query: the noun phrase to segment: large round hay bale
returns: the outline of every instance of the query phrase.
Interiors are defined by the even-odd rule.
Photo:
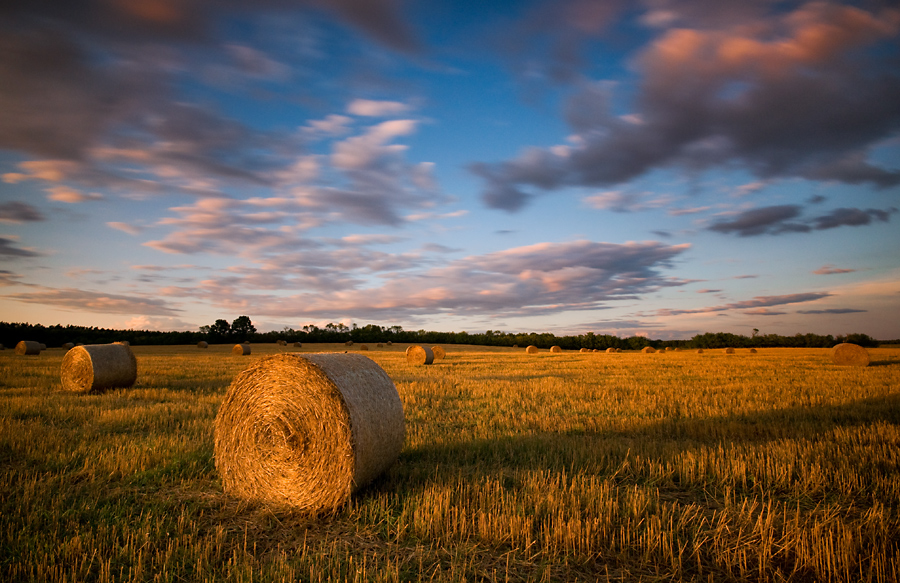
[[[430,347],[416,345],[412,345],[406,350],[407,364],[420,365],[429,365],[433,363],[435,358],[434,353]]]
[[[392,346],[392,341],[388,341],[386,342],[387,346]]]
[[[526,349],[526,353],[531,354],[535,354],[539,351],[537,347],[533,345],[529,345]]]
[[[67,342],[62,345],[62,349],[63,348],[66,350],[71,350],[73,347],[74,349],[75,344],[71,342]]]
[[[42,344],[36,341],[27,341],[23,340],[23,341],[18,342],[15,348],[15,353],[18,355],[39,355],[42,350]]]
[[[216,418],[214,440],[215,464],[227,493],[241,498],[290,507],[314,514],[335,510],[346,502],[351,494],[384,472],[395,461],[403,446],[405,432],[403,408],[396,387],[384,370],[368,357],[353,353],[329,353],[297,354],[286,353],[262,358],[235,378],[228,389]]]
[[[205,349],[209,346],[207,341],[199,341],[197,345],[198,348]]]
[[[551,346],[550,351],[552,353],[561,353],[562,351],[561,347],[557,346]]]
[[[647,346],[642,349],[643,354],[644,353],[654,353],[657,351],[651,346]]]
[[[40,343],[40,350],[43,351],[47,350],[47,345],[44,343]]]
[[[137,380],[137,364],[134,354],[128,345],[120,343],[111,344],[87,345],[73,348],[66,353],[61,364],[61,375],[62,387],[66,390],[83,393],[121,387],[131,387]]]
[[[616,353],[616,348],[612,347],[608,347],[605,352],[608,353]]]
[[[251,348],[249,344],[236,344],[232,349],[232,355],[251,355]]]
[[[673,351],[673,347],[668,346],[666,347],[665,348],[665,352],[669,352]]]
[[[835,346],[831,349],[831,353],[834,364],[847,366],[867,367],[870,363],[870,358],[866,349],[861,346],[851,343],[842,343]]]
[[[735,353],[735,349],[732,347],[727,347],[724,352],[727,354],[733,354]]]
[[[434,361],[439,361],[444,359],[446,355],[446,351],[440,346],[432,346],[431,349],[433,353],[434,357]]]

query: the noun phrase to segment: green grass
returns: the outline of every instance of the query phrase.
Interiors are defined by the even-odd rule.
[[[100,394],[72,395],[60,391],[59,370],[64,351],[51,349],[34,358],[0,351],[0,580],[9,581],[875,581],[900,581],[900,349],[872,349],[873,365],[865,368],[836,367],[820,349],[762,349],[758,354],[707,352],[525,354],[523,350],[448,346],[446,359],[431,366],[407,366],[402,345],[364,352],[384,368],[400,390],[407,423],[407,443],[396,464],[336,514],[314,519],[225,497],[214,466],[213,423],[219,403],[233,376],[263,354],[358,349],[341,345],[290,347],[254,345],[251,357],[231,356],[229,347],[134,347],[140,372],[135,387]]]

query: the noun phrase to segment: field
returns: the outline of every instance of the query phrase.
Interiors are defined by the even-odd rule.
[[[214,466],[213,426],[217,408],[232,378],[262,354],[358,349],[341,345],[253,346],[252,356],[231,356],[229,346],[134,347],[140,373],[135,387],[90,396],[60,392],[61,348],[30,356],[0,353],[0,581],[259,581],[876,581],[900,581],[900,348],[869,349],[874,363],[867,368],[835,367],[825,349],[772,349],[704,352],[526,354],[523,349],[448,346],[446,359],[431,366],[407,366],[402,345],[364,352],[383,367],[399,389],[406,416],[406,444],[397,464],[335,514],[314,519],[225,497]]]

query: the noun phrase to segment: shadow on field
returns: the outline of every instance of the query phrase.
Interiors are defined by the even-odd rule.
[[[834,430],[881,423],[900,424],[900,394],[863,399],[837,406],[812,404],[755,413],[702,418],[690,418],[679,415],[676,408],[670,416],[648,422],[638,427],[584,432],[546,432],[524,436],[431,445],[404,451],[389,475],[371,486],[375,489],[394,488],[401,482],[413,487],[445,478],[450,479],[462,475],[477,479],[516,470],[585,471],[599,475],[619,474],[629,456],[639,455],[644,459],[671,459],[680,452],[696,449],[702,445],[710,446],[798,439],[821,440]]]

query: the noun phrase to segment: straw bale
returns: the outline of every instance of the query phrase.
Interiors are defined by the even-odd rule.
[[[199,341],[197,345],[198,348],[202,348],[203,349],[208,348],[208,342],[204,341]]]
[[[406,350],[407,364],[418,365],[429,365],[433,363],[435,359],[434,353],[430,347],[416,345],[412,345]]]
[[[70,350],[75,347],[74,343],[70,342],[62,344],[62,347],[67,350]]]
[[[698,348],[696,352],[699,354],[702,354],[704,351],[701,347],[699,350]]]
[[[61,364],[61,380],[63,389],[83,393],[121,387],[131,387],[137,380],[137,364],[134,354],[128,345],[120,343],[88,345],[73,348],[66,353]]]
[[[392,341],[387,341],[387,346],[392,346]]]
[[[359,347],[359,350],[364,351],[368,351],[369,349],[367,345],[363,344],[362,343]]]
[[[850,343],[842,343],[835,346],[831,349],[831,354],[834,364],[846,366],[867,367],[870,363],[870,358],[866,349],[861,346]]]
[[[42,350],[42,344],[35,341],[27,341],[23,340],[23,341],[18,342],[15,348],[15,353],[18,355],[39,355]]]
[[[654,353],[657,351],[651,346],[647,346],[642,349],[643,354],[644,353]]]
[[[674,351],[673,350],[673,348],[671,347],[665,347],[665,351],[668,352]]]
[[[41,351],[47,350],[47,345],[43,343],[40,343],[40,347]]]
[[[276,341],[276,344],[279,346],[287,346],[287,341],[282,339],[280,339]]]
[[[553,346],[550,348],[550,352],[553,353],[558,353],[562,352],[562,351],[561,347],[557,346]]]
[[[531,354],[535,354],[539,351],[537,347],[533,345],[531,345],[526,348],[526,353]]]
[[[584,353],[590,352],[590,349],[586,348],[587,347],[582,347],[579,352]]]
[[[440,346],[432,346],[431,349],[433,353],[434,357],[434,361],[438,361],[444,359],[446,355],[446,351]]]
[[[354,353],[285,353],[262,358],[235,378],[227,391],[215,421],[214,443],[215,463],[227,494],[276,506],[286,506],[311,514],[330,513],[345,504],[351,495],[384,472],[394,463],[404,445],[405,429],[403,407],[395,385],[382,368],[368,357]]]
[[[753,354],[757,353],[757,350],[755,348],[751,348],[749,351],[751,353],[755,353]]]
[[[606,353],[616,353],[616,348],[612,347],[610,347],[606,349]]]
[[[126,346],[130,346],[130,342],[126,340],[122,340],[124,341],[118,341],[113,343],[116,344],[120,344]]]
[[[302,343],[300,342],[295,342],[294,341],[293,346],[297,348],[301,348],[302,347]]]
[[[347,341],[345,342],[345,346],[353,346],[354,342],[351,340],[352,341]]]
[[[249,344],[236,344],[232,349],[232,355],[251,355],[251,348]]]
[[[383,347],[383,343],[380,342],[376,344],[377,349],[378,348],[382,348]]]
[[[727,354],[733,354],[735,353],[735,349],[732,347],[727,347],[724,352]]]

